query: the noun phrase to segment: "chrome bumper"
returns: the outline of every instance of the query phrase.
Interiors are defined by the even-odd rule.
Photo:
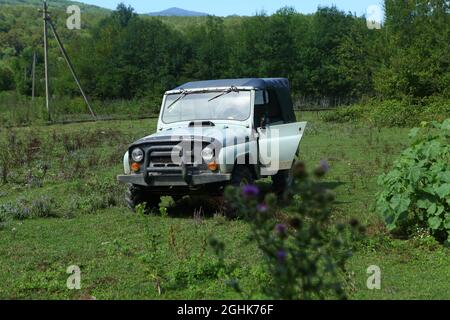
[[[171,186],[180,187],[184,187],[195,186],[213,183],[223,183],[227,182],[231,180],[231,174],[208,173],[204,173],[192,175],[152,175],[150,172],[147,177],[143,174],[121,175],[117,176],[117,180],[122,183],[126,183],[143,186],[150,187],[173,187]]]

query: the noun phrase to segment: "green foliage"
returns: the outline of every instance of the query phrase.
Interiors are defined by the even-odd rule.
[[[405,150],[395,163],[393,168],[390,172],[379,177],[379,184],[383,189],[377,196],[377,206],[390,230],[398,230],[404,232],[411,232],[411,226],[427,227],[439,240],[450,239],[450,118],[442,122],[423,123],[423,129],[416,128],[411,130],[411,137],[415,139],[411,147]]]
[[[112,12],[96,12],[88,5],[83,12],[82,31],[72,31],[65,28],[66,13],[61,8],[65,1],[55,3],[52,15],[85,90],[94,102],[93,107],[97,114],[112,116],[153,112],[159,108],[162,92],[187,81],[218,78],[257,77],[286,77],[290,79],[294,95],[307,101],[324,101],[325,105],[338,105],[343,101],[355,101],[367,97],[380,97],[388,101],[375,108],[368,108],[374,115],[364,116],[377,124],[400,125],[411,124],[422,112],[427,118],[443,114],[442,105],[422,102],[430,97],[447,100],[449,96],[450,66],[448,42],[450,27],[447,1],[399,1],[385,0],[386,20],[382,30],[369,30],[364,18],[340,11],[335,7],[320,7],[315,14],[303,15],[288,7],[282,8],[272,15],[259,13],[251,17],[151,17],[137,15],[131,7],[121,4]],[[33,7],[3,5],[0,18],[0,91],[14,89],[22,95],[31,96],[31,65],[33,53],[37,53],[36,92],[38,97],[43,97],[43,52],[41,46],[41,22]],[[78,90],[55,42],[50,39],[50,58],[52,107],[55,119],[66,119],[89,113],[79,97]],[[30,119],[46,120],[43,100],[38,99],[35,106],[29,108],[26,99],[18,99],[17,104],[0,107],[8,110],[9,120],[3,120],[0,109],[0,122],[18,124],[29,123]],[[354,119],[353,110],[330,116],[339,121]],[[412,110],[409,105],[426,107]]]
[[[4,91],[13,90],[14,88],[14,75],[11,69],[7,67],[0,64],[0,91]]]
[[[334,194],[320,183],[320,179],[328,172],[328,164],[324,160],[315,170],[313,179],[307,172],[303,163],[296,164],[293,170],[295,177],[295,181],[282,201],[289,213],[283,224],[273,216],[278,211],[276,198],[272,193],[261,197],[260,190],[257,186],[245,186],[241,188],[228,188],[226,196],[228,200],[238,212],[251,226],[250,239],[256,243],[263,254],[266,268],[271,280],[263,289],[264,295],[276,299],[313,299],[331,297],[345,299],[346,295],[341,277],[345,270],[345,264],[351,255],[351,243],[362,230],[357,221],[353,220],[349,225],[333,222],[331,218],[331,206],[334,201]],[[219,258],[223,255],[224,245],[214,239],[211,244]],[[242,291],[238,282],[234,281],[233,286],[238,292]]]
[[[375,86],[378,92],[388,98],[402,98],[408,96],[415,98],[421,98],[433,95],[441,95],[448,98],[450,93],[449,88],[450,61],[449,48],[450,27],[449,2],[444,0],[429,1],[425,0],[413,1],[405,1],[385,0],[385,7],[386,15],[385,28],[389,31],[383,41],[386,51],[384,64],[377,71],[375,75]]]
[[[387,99],[385,100],[373,99],[354,105],[346,107],[342,107],[324,114],[323,117],[324,121],[343,123],[344,122],[358,121],[362,120],[376,126],[402,127],[413,126],[422,121],[443,121],[450,113],[450,99],[434,96],[432,97],[424,98],[419,101],[415,101],[405,98],[401,100],[395,99]]]

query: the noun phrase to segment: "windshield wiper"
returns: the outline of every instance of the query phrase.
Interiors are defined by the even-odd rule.
[[[167,108],[168,112],[170,108],[179,101],[189,94],[189,92],[185,90],[181,92],[179,97],[176,98]]]
[[[237,87],[233,86],[231,86],[231,87],[227,89],[218,95],[208,100],[208,102],[212,101],[218,98],[228,94],[232,92],[239,92],[239,89]]]

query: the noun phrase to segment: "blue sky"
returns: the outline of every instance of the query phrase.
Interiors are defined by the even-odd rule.
[[[78,0],[85,3],[94,4],[103,7],[113,9],[121,2],[131,5],[139,13],[143,13],[159,11],[172,7],[177,7],[189,10],[198,11],[221,16],[225,16],[233,14],[244,15],[252,15],[259,11],[264,10],[270,14],[282,7],[287,6],[295,7],[297,11],[304,13],[311,13],[315,12],[318,6],[327,6],[336,5],[339,9],[355,13],[359,16],[365,14],[368,7],[372,5],[378,5],[381,7],[382,0],[277,0],[227,0],[223,1],[211,0],[114,0]]]

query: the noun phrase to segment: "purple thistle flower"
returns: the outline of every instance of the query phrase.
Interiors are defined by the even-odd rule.
[[[330,167],[327,161],[325,160],[321,160],[320,162],[320,166],[324,172],[325,173],[327,173],[329,171]]]
[[[264,203],[260,203],[262,204],[258,204],[256,208],[258,212],[262,213],[266,213],[269,209],[268,205]]]
[[[283,224],[277,224],[275,228],[279,236],[283,237],[286,236],[287,230],[286,226]]]
[[[285,262],[287,258],[287,254],[285,250],[283,249],[279,249],[281,250],[278,250],[277,254],[276,254],[278,262],[280,263],[284,263]]]
[[[319,165],[315,170],[314,172],[316,176],[320,178],[321,177],[323,176],[329,171],[330,167],[327,161],[325,160],[321,160]]]
[[[253,185],[244,185],[242,189],[242,194],[244,197],[251,198],[256,197],[259,193],[259,189],[257,186]]]

